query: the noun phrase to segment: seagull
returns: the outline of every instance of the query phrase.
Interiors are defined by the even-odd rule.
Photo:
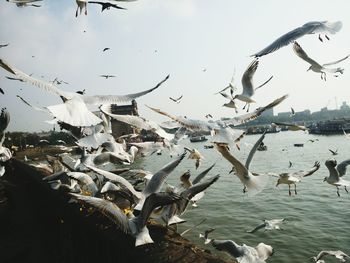
[[[350,163],[350,159],[344,161],[337,165],[337,161],[333,159],[330,159],[325,162],[325,164],[329,171],[329,176],[324,178],[324,182],[325,181],[330,184],[336,186],[337,190],[337,194],[340,198],[339,189],[340,186],[344,186],[346,192],[348,192],[347,187],[350,187],[350,181],[347,181],[341,178],[342,176],[346,174],[346,169],[347,167]]]
[[[344,262],[347,260],[344,258],[350,258],[350,256],[339,250],[335,251],[323,251],[319,252],[319,253],[316,257],[312,257],[312,259],[316,262],[321,262],[320,259],[325,256],[330,255],[328,256],[333,256],[338,259],[342,262]]]
[[[235,101],[234,102],[234,97],[231,95],[226,94],[228,93],[220,92],[221,95],[227,99],[229,99],[229,102],[224,104],[223,103],[223,107],[234,108],[236,113],[238,113],[237,107]]]
[[[92,1],[88,1],[88,3],[95,4],[100,4],[102,7],[101,13],[102,12],[105,10],[110,10],[111,7],[118,9],[121,9],[126,10],[126,8],[121,7],[115,4],[114,4],[107,2]]]
[[[130,101],[151,92],[161,86],[169,77],[169,75],[155,86],[155,87],[148,90],[137,93],[124,95],[100,95],[90,96],[78,94],[74,92],[67,92],[57,88],[52,83],[48,83],[31,77],[10,65],[0,58],[0,66],[2,67],[24,81],[36,86],[44,90],[63,97],[65,101],[65,103],[46,107],[49,112],[60,121],[69,124],[69,125],[82,127],[95,125],[103,121],[99,118],[88,109],[86,105],[100,105],[109,103],[112,104],[118,104],[124,102]]]
[[[290,184],[291,185],[293,184],[295,188],[294,192],[297,194],[296,185],[297,182],[300,182],[303,177],[309,176],[316,172],[320,167],[320,163],[316,161],[312,169],[308,171],[301,171],[290,173],[284,173],[278,174],[270,173],[268,174],[277,177],[279,177],[277,181],[276,187],[280,184],[288,184],[289,188],[289,196],[291,196]]]
[[[249,111],[249,107],[250,103],[255,103],[255,101],[251,98],[254,94],[256,90],[262,87],[269,82],[272,78],[272,76],[265,82],[256,88],[255,89],[253,84],[252,79],[258,67],[259,62],[258,59],[254,59],[248,67],[244,73],[241,80],[242,84],[243,90],[242,94],[236,95],[232,99],[237,99],[247,103],[246,104],[243,108],[244,110],[247,105],[247,111]]]
[[[273,122],[272,125],[277,126],[287,126],[289,130],[294,131],[303,130],[301,131],[306,131],[308,130],[305,126],[292,124],[288,123],[277,122]]]
[[[259,243],[256,247],[250,247],[245,244],[239,245],[231,240],[226,240],[208,239],[208,234],[215,229],[208,229],[203,236],[206,242],[211,244],[214,248],[220,251],[223,251],[229,254],[233,257],[237,259],[238,262],[243,263],[264,263],[268,258],[274,254],[274,250],[272,246],[263,243]]]
[[[183,95],[179,96],[181,97],[175,98],[170,97],[168,98],[176,103],[180,103],[181,98],[182,100]]]
[[[350,134],[347,134],[344,129],[343,127],[342,129],[343,133],[346,138],[349,139],[350,139]]]
[[[87,15],[87,5],[88,1],[86,0],[76,0],[77,7],[75,15],[76,18],[78,15],[78,11],[80,11],[80,16],[83,10],[84,8],[85,10],[85,15]]]
[[[343,61],[349,57],[349,55],[343,58],[336,61],[324,64],[320,64],[308,56],[306,53],[296,41],[293,46],[293,49],[298,56],[310,64],[311,64],[307,71],[311,70],[317,73],[321,73],[321,79],[325,81],[326,81],[326,72],[334,74],[338,73],[343,74],[344,69],[342,68],[327,68],[327,66],[337,64]]]
[[[106,50],[110,50],[111,49],[107,47],[103,49],[103,52],[108,51]],[[89,3],[90,3],[90,2],[89,1]]]
[[[253,229],[249,231],[246,232],[248,233],[254,233],[260,229],[265,228],[265,231],[270,230],[281,230],[279,224],[283,223],[285,220],[284,218],[280,219],[275,219],[267,220],[263,220],[263,223],[259,225]]]
[[[238,177],[244,186],[243,193],[247,192],[250,194],[254,194],[258,193],[262,191],[268,180],[268,176],[264,174],[259,174],[250,172],[245,165],[244,165],[230,153],[228,148],[227,145],[215,143],[216,148],[226,160],[230,162],[234,167],[236,176]]]
[[[12,154],[10,150],[6,147],[3,146],[3,144],[5,140],[5,135],[4,131],[5,131],[9,123],[10,119],[10,115],[6,108],[2,108],[1,110],[0,117],[0,137],[1,135],[0,143],[0,177],[4,175],[5,171],[5,167],[1,165],[1,163],[5,162],[10,159],[12,158]]]
[[[333,155],[338,155],[338,149],[334,150],[336,151],[329,149],[328,149],[332,154]]]
[[[307,34],[312,34],[319,33],[319,39],[323,41],[320,35],[323,32],[328,40],[329,38],[326,33],[334,34],[338,32],[342,27],[342,22],[340,21],[335,22],[321,21],[312,21],[314,22],[309,22],[300,27],[297,28],[283,35],[277,39],[275,41],[259,52],[251,56],[260,57],[266,55],[275,51],[293,42],[297,39]]]
[[[8,46],[10,44],[8,43],[6,44],[0,44],[0,48],[3,48]]]
[[[32,3],[40,1],[43,1],[41,0],[6,0],[11,3],[15,3],[18,7],[31,6],[36,7],[40,7],[40,5],[34,4],[30,4]]]
[[[195,162],[195,166],[197,170],[200,164],[202,159],[204,159],[204,158],[198,150],[193,148],[192,150],[187,147],[184,147],[184,149],[188,151],[189,153],[190,151],[190,156],[189,154],[188,159],[192,159],[196,160]]]
[[[104,77],[106,79],[116,77],[115,75],[108,75],[104,74],[106,75],[100,75],[100,77]]]
[[[110,201],[98,198],[85,196],[74,194],[70,194],[75,198],[94,207],[116,224],[119,229],[124,233],[132,235],[136,239],[135,246],[143,245],[149,243],[154,243],[150,236],[146,225],[149,217],[152,211],[157,207],[166,205],[174,202],[180,199],[178,195],[166,193],[153,193],[147,197],[145,201],[142,209],[139,215],[130,219],[127,217],[119,207]]]

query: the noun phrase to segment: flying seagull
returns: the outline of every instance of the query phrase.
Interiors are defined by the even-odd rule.
[[[98,198],[86,196],[75,194],[70,194],[75,198],[94,207],[116,224],[119,229],[124,233],[132,235],[136,239],[135,246],[143,245],[149,243],[154,243],[150,236],[146,225],[149,217],[152,211],[157,207],[162,206],[172,203],[182,198],[175,194],[163,193],[153,193],[147,197],[145,201],[142,209],[139,215],[130,219],[127,217],[119,207],[110,201]]]
[[[17,6],[18,7],[31,6],[36,7],[40,7],[40,5],[34,4],[31,3],[42,1],[43,0],[6,0],[11,3],[15,3]]]
[[[115,4],[109,3],[111,2],[106,2],[92,1],[88,1],[88,3],[95,4],[100,4],[102,8],[101,12],[103,12],[105,10],[110,10],[111,7],[117,9],[121,9],[126,10],[126,8],[121,7]]]
[[[350,256],[339,250],[335,251],[323,251],[319,252],[319,253],[316,257],[312,257],[312,258],[314,261],[315,262],[321,262],[320,259],[325,256],[330,255],[328,256],[333,256],[338,259],[342,262],[344,262],[347,260],[344,258],[350,258]]]
[[[130,101],[151,92],[161,86],[169,77],[169,75],[160,82],[153,88],[138,93],[123,95],[99,95],[91,96],[83,95],[73,92],[67,92],[58,88],[52,83],[48,83],[31,77],[0,59],[0,66],[22,80],[38,87],[44,90],[60,96],[64,99],[65,103],[46,107],[49,112],[60,121],[75,126],[83,127],[86,126],[93,126],[103,121],[87,108],[87,105],[118,104],[124,102]]]
[[[292,124],[288,123],[276,122],[272,122],[274,123],[270,123],[275,126],[284,126],[288,127],[289,130],[294,131],[303,130],[301,131],[306,131],[308,130],[305,126]]]
[[[254,59],[248,67],[244,73],[241,80],[243,89],[242,93],[233,97],[233,99],[237,99],[247,103],[246,104],[243,108],[244,110],[247,105],[247,111],[249,111],[249,107],[250,103],[254,103],[255,101],[251,98],[254,94],[256,90],[262,87],[269,82],[272,78],[272,76],[265,82],[256,88],[255,89],[253,84],[252,79],[258,67],[259,62],[258,59]]]
[[[246,232],[248,233],[254,233],[259,230],[263,228],[264,228],[266,232],[266,230],[281,230],[280,226],[278,226],[286,220],[284,218],[280,219],[275,219],[267,220],[263,220],[263,223],[259,225],[253,229],[249,231]]]
[[[111,49],[107,47],[103,49],[103,52],[108,51],[106,50],[110,50]]]
[[[310,64],[311,64],[307,71],[311,70],[317,73],[321,73],[321,79],[325,80],[326,82],[326,72],[334,74],[338,73],[343,74],[344,69],[339,67],[337,68],[327,68],[327,66],[337,64],[343,61],[349,57],[349,55],[343,58],[336,61],[324,64],[320,64],[308,56],[307,54],[301,47],[297,42],[294,42],[293,49],[298,56]]]
[[[8,46],[10,44],[8,43],[6,44],[0,44],[0,48],[3,48]]]
[[[114,77],[117,77],[115,75],[111,75],[103,74],[105,75],[100,75],[100,77],[104,77],[106,79]]]
[[[329,39],[327,35],[328,33],[333,34],[337,33],[342,27],[342,22],[340,21],[335,22],[321,21],[316,21],[312,22],[309,22],[300,27],[297,28],[283,35],[277,39],[275,41],[259,52],[251,56],[260,57],[266,55],[275,51],[293,42],[299,38],[307,34],[314,34],[319,33],[319,40],[323,41],[320,35],[322,33],[324,33],[326,38]]]
[[[306,177],[311,175],[317,171],[320,167],[320,163],[316,161],[312,169],[308,171],[301,171],[290,173],[280,173],[282,174],[268,173],[271,175],[277,177],[279,177],[276,184],[276,187],[281,184],[288,184],[289,188],[289,196],[291,196],[291,191],[290,186],[293,185],[295,189],[294,190],[295,194],[297,194],[296,185],[297,182],[300,182],[303,177]]]
[[[348,192],[347,187],[350,187],[350,181],[347,181],[341,178],[342,176],[346,174],[346,169],[347,167],[350,163],[350,159],[344,161],[337,165],[337,161],[333,159],[330,159],[325,162],[325,164],[329,171],[329,176],[324,178],[324,182],[325,181],[330,184],[336,186],[337,190],[337,195],[340,196],[339,192],[339,188],[340,186],[344,186],[346,192]]]
[[[183,95],[179,96],[181,97],[175,98],[170,97],[168,98],[176,103],[180,103],[181,98],[182,100]]]

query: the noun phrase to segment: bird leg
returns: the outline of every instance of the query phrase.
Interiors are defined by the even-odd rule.
[[[295,195],[297,195],[296,186],[296,184],[294,184],[295,188]]]
[[[318,39],[322,42],[323,42],[323,38],[322,40],[320,33],[318,37]]]
[[[291,196],[290,184],[289,186],[288,184],[289,188],[289,196]]]
[[[347,193],[349,193],[346,186],[344,188]]]
[[[248,103],[247,111],[245,112],[249,112],[250,107],[250,103]]]
[[[337,185],[337,194],[339,198],[340,196],[339,191],[339,187]]]
[[[325,35],[326,39],[329,40],[331,39],[327,36],[329,35]]]
[[[244,110],[245,108],[248,104],[247,102],[242,109]]]
[[[78,15],[79,5],[76,10],[75,17],[79,16]]]

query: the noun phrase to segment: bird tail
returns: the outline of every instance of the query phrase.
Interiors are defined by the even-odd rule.
[[[327,31],[328,31],[332,34],[334,34],[341,30],[342,26],[342,22],[340,21],[336,21],[338,22],[326,22],[325,25],[327,29]]]
[[[245,187],[246,185],[248,191],[247,191],[249,196],[253,196],[257,194],[263,190],[267,183],[269,179],[269,176],[265,174],[261,174],[263,175],[254,175],[250,176],[250,179],[245,183]]]
[[[154,242],[150,236],[149,231],[146,226],[137,234],[135,242],[135,247],[140,246],[145,244],[154,243]]]

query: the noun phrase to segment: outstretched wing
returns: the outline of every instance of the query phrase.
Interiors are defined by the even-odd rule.
[[[253,86],[252,79],[257,69],[259,63],[258,59],[255,59],[248,67],[244,73],[242,77],[243,94],[248,96],[252,96],[254,94],[254,90]]]
[[[266,131],[265,131],[257,141],[252,148],[251,151],[250,151],[245,164],[245,166],[249,171],[249,167],[253,157],[257,149],[262,142],[264,140]]]
[[[267,227],[266,226],[266,222],[263,222],[263,223],[259,225],[253,229],[249,231],[246,232],[248,233],[254,233],[260,229]]]
[[[302,59],[312,65],[315,66],[322,68],[322,66],[314,60],[310,58],[297,42],[294,42],[293,49],[296,54]]]
[[[338,170],[339,174],[340,177],[346,174],[346,171],[347,167],[350,163],[350,159],[346,160],[337,165],[336,169]]]
[[[88,104],[98,105],[105,104],[116,104],[130,101],[147,94],[153,91],[161,86],[169,77],[169,74],[168,76],[160,82],[154,87],[150,89],[140,92],[131,94],[123,95],[103,95],[87,96],[83,95],[82,97],[85,103]]]
[[[347,59],[350,55],[347,55],[347,56],[343,58],[336,61],[327,63],[322,65],[323,66],[327,66],[337,64]]]

